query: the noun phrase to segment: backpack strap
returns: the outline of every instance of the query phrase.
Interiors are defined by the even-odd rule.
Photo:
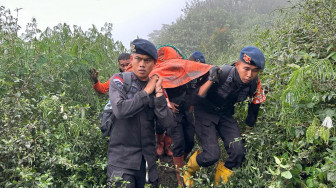
[[[124,87],[123,87],[125,92],[128,93],[130,90],[132,83],[131,84],[132,80],[132,72],[124,72],[122,73],[123,77],[123,83]]]
[[[116,117],[115,116],[113,113],[111,104],[109,100],[104,109],[104,111],[101,117],[101,124],[100,128],[102,132],[102,136],[103,138],[108,136],[108,138],[111,134],[113,128],[113,124],[115,120]],[[124,72],[122,73],[123,81],[123,88],[126,94],[130,91],[132,84],[132,72]]]
[[[231,70],[235,67],[231,65],[223,65],[222,68],[222,73],[220,75],[220,81],[219,85],[220,84],[224,83],[227,79]]]

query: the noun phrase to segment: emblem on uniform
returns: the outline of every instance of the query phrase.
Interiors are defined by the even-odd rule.
[[[243,60],[244,58],[245,62],[250,63],[251,59],[248,55],[244,54]]]
[[[137,52],[136,51],[134,43],[133,45],[132,43],[131,48],[133,53]]]
[[[258,82],[257,89],[252,100],[253,103],[256,104],[260,104],[266,101],[266,96],[262,88],[262,85],[260,80],[258,77]]]

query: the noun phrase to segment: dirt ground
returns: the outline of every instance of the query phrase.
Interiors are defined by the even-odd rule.
[[[176,188],[177,186],[177,181],[175,173],[175,171],[173,168],[173,158],[165,155],[159,157],[160,161],[159,168],[158,166],[159,176],[159,186],[160,184],[162,188]]]

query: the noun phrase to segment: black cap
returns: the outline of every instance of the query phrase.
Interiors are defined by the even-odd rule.
[[[157,50],[154,44],[147,40],[143,39],[135,39],[131,44],[131,48],[133,53],[141,54],[143,55],[147,55],[151,57],[152,57],[156,62],[158,58],[157,51]]]

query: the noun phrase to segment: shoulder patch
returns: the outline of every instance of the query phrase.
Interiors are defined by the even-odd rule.
[[[121,89],[123,88],[123,78],[117,75],[116,75],[112,77],[112,79],[115,85]]]
[[[252,101],[254,104],[258,104],[262,103],[266,101],[266,95],[265,95],[263,90],[262,89],[262,85],[260,81],[260,79],[258,79],[258,82],[257,89],[252,100]]]
[[[119,82],[123,83],[123,78],[122,78],[119,76],[113,76],[113,81],[115,82]]]

